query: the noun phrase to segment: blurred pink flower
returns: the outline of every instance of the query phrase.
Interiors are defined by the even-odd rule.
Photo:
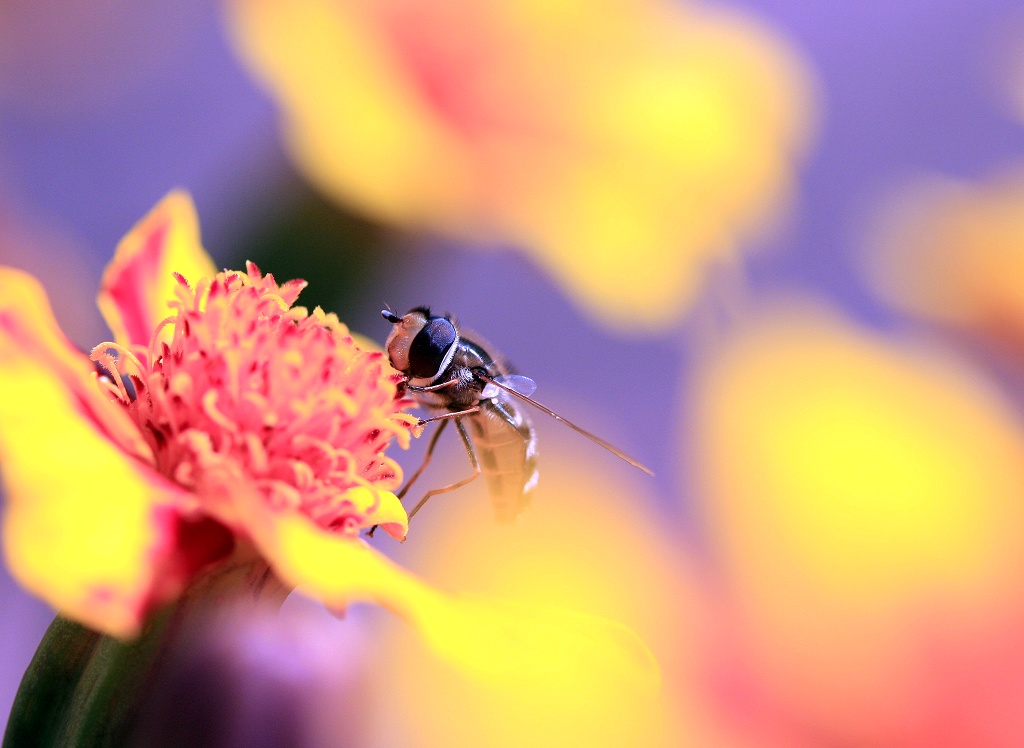
[[[1018,357],[1024,355],[1024,295],[1020,292],[1024,269],[1024,167],[1018,167],[985,181],[972,184],[939,177],[921,180],[896,192],[881,215],[868,249],[867,278],[887,301],[910,313],[969,334],[978,334],[1015,352]]]

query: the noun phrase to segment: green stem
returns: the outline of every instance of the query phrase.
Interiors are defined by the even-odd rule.
[[[157,659],[170,638],[168,627],[173,611],[168,609],[152,618],[140,637],[128,643],[98,633],[58,616],[48,629],[20,684],[4,737],[3,748],[19,748],[23,746],[85,748],[125,745],[129,740],[138,709],[148,689]]]
[[[143,703],[159,673],[160,658],[180,639],[202,637],[213,616],[237,610],[238,606],[279,608],[287,592],[258,557],[243,547],[235,557],[202,573],[178,601],[151,616],[139,637],[129,643],[98,633],[59,616],[51,623],[19,686],[1,748],[49,748],[105,748],[129,744]]]
[[[87,667],[101,635],[58,615],[48,628],[22,680],[12,708],[4,737],[3,748],[33,745],[45,746],[58,745],[58,733],[71,704],[70,695]]]

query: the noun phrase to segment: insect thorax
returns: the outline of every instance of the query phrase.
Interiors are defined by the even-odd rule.
[[[436,391],[416,393],[416,399],[425,407],[457,411],[478,405],[485,383],[476,373],[482,373],[489,377],[497,377],[506,372],[478,345],[468,340],[460,340],[450,365],[429,384],[434,385],[441,384],[455,380],[456,384]]]

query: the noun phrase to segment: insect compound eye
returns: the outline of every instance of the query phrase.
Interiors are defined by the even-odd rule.
[[[458,336],[452,321],[442,317],[430,318],[413,340],[409,349],[409,375],[414,378],[436,378],[450,362]]]

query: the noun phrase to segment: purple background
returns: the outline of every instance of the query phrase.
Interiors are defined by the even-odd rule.
[[[91,300],[104,265],[121,235],[173,185],[189,188],[198,205],[206,245],[220,265],[238,265],[245,240],[281,207],[290,191],[304,189],[280,150],[272,104],[237,65],[225,41],[217,5],[199,0],[165,3],[104,0],[87,5],[55,2],[8,4],[0,13],[0,223],[0,262],[43,274],[60,318],[74,341],[86,348],[107,335]],[[1001,69],[1011,43],[1024,44],[1024,12],[1018,0],[920,0],[826,4],[812,0],[751,1],[730,4],[768,21],[804,55],[816,74],[821,115],[817,138],[802,169],[799,201],[789,229],[747,264],[754,290],[803,289],[825,294],[855,316],[872,324],[891,325],[897,322],[866,290],[857,275],[857,258],[872,210],[889,191],[920,172],[978,179],[1024,156],[1024,129],[1010,117]],[[544,401],[616,442],[654,468],[667,512],[685,512],[684,477],[678,473],[680,401],[692,352],[694,320],[661,338],[628,340],[609,335],[582,317],[551,282],[518,253],[484,253],[435,243],[425,249],[390,249],[372,284],[338,302],[353,327],[382,340],[387,327],[376,315],[383,301],[399,309],[421,303],[456,312],[540,383]],[[18,681],[52,613],[0,572],[0,714],[5,721]],[[715,309],[710,292],[694,318]],[[559,427],[541,423],[541,439]]]

